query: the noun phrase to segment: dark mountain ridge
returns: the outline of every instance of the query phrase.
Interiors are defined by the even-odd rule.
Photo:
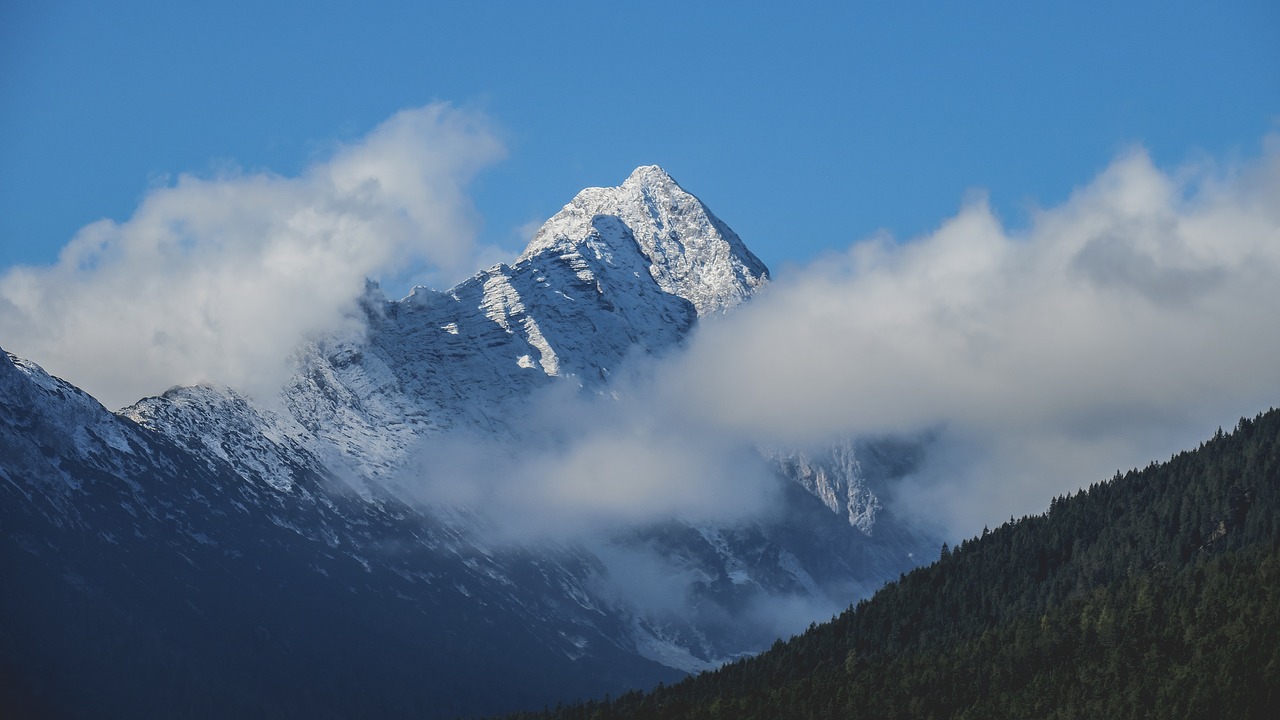
[[[359,712],[384,716],[443,715],[528,704],[539,688],[578,684],[582,693],[597,692],[599,680],[578,672],[577,662],[556,651],[559,628],[587,632],[556,604],[562,576],[589,574],[593,560],[567,552],[551,559],[513,549],[498,559],[483,556],[430,518],[388,496],[373,504],[335,486],[332,479],[299,468],[293,493],[282,493],[261,478],[242,476],[229,463],[192,454],[162,436],[104,409],[88,395],[0,352],[0,448],[3,503],[0,507],[0,566],[10,586],[0,596],[0,656],[15,697],[0,697],[0,708],[14,709],[22,691],[27,710],[41,709],[53,717],[348,717]],[[625,686],[679,675],[596,636],[596,668]],[[484,582],[486,568],[497,563],[513,575],[509,583]],[[475,603],[451,583],[466,582],[487,601]],[[611,618],[595,618],[597,632],[607,634]],[[368,559],[340,547],[355,542]]]

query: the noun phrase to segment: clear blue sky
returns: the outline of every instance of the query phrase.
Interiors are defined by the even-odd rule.
[[[774,268],[886,229],[903,238],[929,230],[956,211],[968,189],[986,189],[1003,220],[1017,226],[1029,204],[1055,205],[1133,143],[1145,145],[1162,167],[1202,156],[1254,155],[1280,114],[1280,2],[1078,2],[1064,3],[987,2],[695,3],[508,2],[390,3],[362,6],[349,2],[79,2],[8,0],[0,6],[0,270],[16,263],[47,264],[78,228],[101,217],[126,220],[147,189],[181,172],[206,174],[225,164],[292,175],[402,109],[442,100],[484,111],[502,128],[509,158],[483,172],[473,187],[486,241],[517,249],[516,227],[551,215],[582,186],[617,184],[637,164],[659,163],[715,210]]]

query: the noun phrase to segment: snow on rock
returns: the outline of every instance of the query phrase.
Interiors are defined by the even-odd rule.
[[[277,490],[288,491],[293,488],[295,475],[306,470],[320,471],[324,464],[308,452],[298,439],[305,433],[288,418],[259,409],[248,400],[231,389],[202,385],[172,388],[160,397],[146,398],[123,410],[119,414],[166,436],[198,454],[206,453],[225,461],[232,467],[255,474]]]
[[[663,291],[691,301],[700,317],[722,313],[738,305],[767,282],[769,272],[731,229],[711,213],[701,201],[681,188],[662,168],[654,165],[637,168],[619,188],[586,188],[539,230],[519,260],[523,261],[547,252],[571,252],[598,227],[599,218],[614,218],[626,227],[648,265],[647,272]]]
[[[835,514],[847,520],[849,524],[868,535],[872,534],[882,503],[867,485],[852,442],[847,440],[819,453],[809,453],[797,450],[772,450],[768,453],[783,474],[814,494]]]
[[[0,350],[0,416],[0,420],[6,426],[29,437],[48,449],[49,458],[69,457],[95,464],[108,464],[118,468],[131,461],[138,447],[133,428],[126,422],[108,412],[99,402],[85,392],[61,379],[51,375],[34,363]],[[6,449],[0,446],[0,459],[8,459]],[[79,482],[76,478],[67,476],[68,483],[74,485]],[[38,420],[48,416],[55,418],[53,422]]]

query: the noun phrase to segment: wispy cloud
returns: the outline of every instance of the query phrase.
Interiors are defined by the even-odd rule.
[[[288,370],[286,359],[303,338],[316,333],[361,327],[352,305],[363,291],[366,277],[388,277],[429,282],[450,281],[474,270],[475,257],[487,251],[475,248],[475,214],[465,190],[473,174],[505,153],[489,120],[477,113],[438,104],[398,113],[365,136],[293,178],[264,173],[227,172],[208,179],[182,174],[175,183],[151,190],[128,221],[103,220],[81,229],[51,267],[15,267],[0,277],[0,336],[6,348],[34,359],[115,407],[178,384],[213,381],[262,394],[278,389]]]
[[[567,383],[546,388],[529,398],[521,415],[509,417],[513,435],[496,439],[492,434],[457,431],[425,438],[399,476],[402,487],[427,504],[460,507],[492,518],[495,541],[521,543],[533,540],[567,541],[675,519],[696,524],[730,524],[765,515],[776,498],[779,482],[763,460],[738,438],[703,425],[690,425],[667,407],[647,401],[648,388],[618,373],[610,395],[587,395]]]
[[[850,594],[835,598],[776,586],[764,540],[752,550],[766,556],[740,568],[746,584],[710,589],[717,580],[717,546],[702,533],[714,528],[744,530],[785,521],[783,481],[769,463],[739,436],[681,417],[680,408],[652,401],[653,358],[636,358],[628,368],[619,368],[608,394],[585,394],[573,383],[560,383],[536,393],[508,416],[511,430],[497,439],[492,433],[455,431],[425,438],[394,481],[401,491],[436,510],[459,509],[469,520],[473,539],[500,547],[572,547],[590,552],[601,565],[591,584],[594,592],[669,636],[682,634],[704,657],[667,649],[657,654],[685,670],[709,668],[724,653],[765,646],[774,638],[798,632],[812,620],[831,616],[848,602]],[[709,645],[702,633],[721,639]],[[862,588],[840,586],[851,594]]]

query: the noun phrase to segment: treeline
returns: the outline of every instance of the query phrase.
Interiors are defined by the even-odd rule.
[[[759,655],[654,691],[512,716],[521,720],[602,720],[612,718],[886,718],[1271,717],[1280,703],[1280,411],[1271,410],[1163,463],[1126,473],[1070,496],[1054,498],[1047,513],[1015,520],[944,551],[935,564],[913,571],[837,617]]]

